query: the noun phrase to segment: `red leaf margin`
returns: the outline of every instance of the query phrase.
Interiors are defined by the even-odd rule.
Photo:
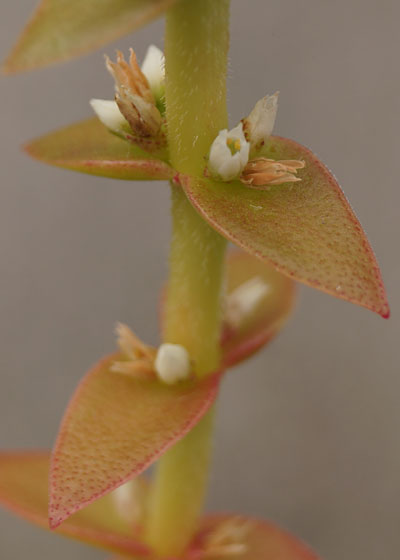
[[[89,514],[82,524],[82,519],[76,519],[72,518],[55,532],[62,536],[75,539],[97,547],[112,550],[118,553],[122,553],[133,554],[139,556],[145,556],[149,554],[148,546],[136,539],[133,534],[130,536],[117,531],[115,527],[108,529],[98,527],[97,517],[95,515],[92,528],[90,525],[90,516]],[[26,504],[22,506],[19,504],[17,499],[12,499],[7,493],[2,491],[0,482],[0,504],[13,513],[44,529],[49,529],[45,508],[42,515],[40,512],[41,507],[38,503],[35,508]],[[5,462],[10,461],[35,461],[37,460],[50,462],[50,452],[47,450],[2,450],[0,453],[0,473]],[[40,486],[40,480],[35,483]],[[17,470],[17,464],[13,466]],[[28,498],[29,502],[33,498]]]
[[[182,187],[192,205],[215,230],[230,241],[261,260],[268,262],[283,274],[295,280],[326,293],[365,307],[379,314],[384,318],[388,318],[390,314],[386,293],[378,263],[362,227],[334,176],[312,151],[291,139],[272,135],[266,156],[281,159],[303,159],[307,162],[305,169],[300,170],[298,175],[304,179],[299,183],[294,183],[289,186],[272,186],[271,190],[261,191],[245,187],[240,182],[226,183],[216,183],[204,178],[197,178],[182,174],[175,175],[173,181]],[[254,215],[250,216],[244,208],[244,202],[277,202],[274,212],[278,217],[283,201],[290,203],[286,207],[290,212],[291,192],[296,193],[306,185],[312,187],[314,178],[324,183],[325,191],[321,194],[330,195],[353,229],[353,241],[357,238],[358,249],[362,251],[369,266],[369,280],[358,275],[350,289],[358,295],[348,294],[345,290],[339,291],[334,283],[324,282],[323,276],[311,278],[305,270],[296,270],[297,264],[287,259],[279,246],[282,242],[278,235],[273,241],[277,244],[272,250],[259,238],[264,234],[257,231],[258,238],[251,238],[252,232],[245,228],[250,224],[254,229]],[[293,224],[287,227],[289,217],[285,216],[287,225],[282,230],[283,238],[293,236]],[[240,194],[241,205],[236,203],[234,190],[243,189]],[[273,219],[271,223],[263,223],[264,227],[276,225]],[[300,214],[293,214],[293,223],[299,219]],[[368,288],[371,293],[367,297],[364,292]],[[310,238],[315,235],[315,231],[310,231]],[[306,173],[313,173],[311,180]],[[278,191],[282,201],[276,197]],[[293,201],[298,202],[295,194]],[[320,265],[316,259],[315,264]],[[315,207],[310,208],[315,211]]]
[[[109,131],[96,116],[51,131],[25,144],[24,149],[27,154],[34,159],[43,163],[57,167],[91,175],[121,180],[137,180],[141,181],[150,180],[167,180],[173,177],[174,171],[167,162]]]
[[[203,543],[208,534],[220,524],[232,520],[247,523],[251,526],[250,535],[250,549],[239,556],[241,560],[319,560],[318,556],[305,544],[300,540],[285,530],[268,521],[242,515],[222,514],[212,514],[202,518],[200,527],[191,544],[183,560],[200,560],[205,557],[203,555],[204,548]],[[208,556],[211,558],[217,558],[217,556]]]
[[[178,432],[172,432],[171,436],[161,445],[148,454],[127,474],[104,485],[100,491],[93,491],[88,498],[78,501],[73,505],[68,505],[68,499],[63,499],[59,491],[59,478],[57,474],[59,467],[59,457],[63,450],[68,434],[68,426],[79,404],[80,398],[85,392],[93,377],[106,367],[107,363],[121,359],[120,353],[116,353],[105,357],[96,364],[83,378],[68,405],[63,418],[51,457],[50,484],[49,517],[50,528],[55,529],[66,519],[71,515],[140,474],[193,428],[210,408],[217,395],[223,371],[215,372],[204,379],[196,382],[198,386],[204,393],[204,397],[199,405],[185,421]],[[61,483],[66,484],[64,478]],[[120,374],[109,374],[118,376]]]

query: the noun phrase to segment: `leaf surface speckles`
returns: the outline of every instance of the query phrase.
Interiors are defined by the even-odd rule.
[[[110,132],[98,119],[94,117],[48,134],[29,143],[25,148],[29,155],[36,159],[48,164],[84,173],[118,179],[133,180],[157,180],[170,179],[173,175],[174,171],[167,163],[150,155],[138,147]]]
[[[143,503],[137,503],[139,497],[132,482],[125,487],[124,506],[123,513],[118,508],[118,497],[115,492],[111,493],[70,517],[56,532],[62,535],[117,552],[131,554],[137,557],[147,554],[147,548],[140,542],[135,534],[132,524],[132,519],[127,513],[129,509],[135,514],[138,507],[144,507]],[[23,518],[48,530],[48,480],[50,460],[50,453],[46,451],[14,451],[0,453],[0,504]]]
[[[11,73],[34,69],[65,60],[84,54],[102,46],[142,26],[159,16],[174,4],[176,0],[83,0],[42,0],[5,63],[4,67],[5,71]]]
[[[296,280],[340,298],[363,306],[385,317],[389,316],[389,308],[378,264],[362,228],[334,177],[312,152],[303,146],[289,139],[272,136],[266,156],[278,160],[305,160],[305,168],[298,171],[300,182],[271,186],[267,191],[259,191],[247,187],[238,181],[226,183],[182,175],[180,181],[190,201],[208,223],[224,236],[251,254],[270,263],[280,272]]]
[[[75,512],[139,474],[191,429],[207,411],[216,398],[220,377],[217,373],[201,381],[187,381],[169,387],[154,379],[145,380],[109,371],[111,364],[123,358],[116,354],[102,360],[84,377],[67,408],[53,452],[50,480],[50,493],[49,516],[51,527],[56,527]]]

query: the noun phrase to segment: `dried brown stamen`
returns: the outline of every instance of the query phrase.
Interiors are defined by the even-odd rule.
[[[144,344],[132,331],[129,327],[119,322],[116,328],[117,340],[118,345],[125,359],[120,361],[115,361],[110,368],[112,372],[138,377],[142,377],[147,378],[155,375],[154,364],[156,353],[155,349]]]
[[[144,137],[154,136],[159,133],[162,122],[162,117],[156,106],[154,97],[146,77],[141,70],[137,62],[137,59],[133,49],[130,49],[130,58],[128,63],[121,52],[117,50],[117,61],[113,62],[106,56],[106,64],[107,68],[115,80],[115,89],[116,91],[115,100],[121,112],[129,123],[134,133]]]
[[[305,162],[297,160],[274,160],[262,157],[249,161],[242,173],[240,178],[243,183],[250,187],[260,189],[272,185],[276,185],[289,182],[297,182],[302,179],[296,176],[297,170],[305,167]]]

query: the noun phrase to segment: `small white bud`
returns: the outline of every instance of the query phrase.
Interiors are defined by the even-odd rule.
[[[125,521],[131,524],[137,524],[141,521],[144,511],[143,503],[145,498],[146,488],[141,479],[134,479],[116,488],[110,495],[114,503],[114,507],[121,518]]]
[[[258,101],[249,115],[244,121],[244,128],[252,149],[258,149],[265,144],[272,133],[276,117],[278,105],[278,92],[271,96],[266,96]]]
[[[159,379],[167,384],[173,384],[189,377],[191,369],[190,358],[189,354],[185,348],[179,344],[163,343],[158,349],[154,364],[155,369]]]
[[[229,181],[238,177],[248,162],[250,146],[244,135],[242,122],[230,131],[226,129],[221,130],[211,146],[208,165],[209,170],[211,174],[225,181]]]
[[[252,278],[241,284],[229,294],[227,303],[226,316],[228,323],[235,327],[239,327],[244,320],[255,310],[268,293],[270,291],[270,287],[259,275]]]
[[[90,99],[90,104],[97,116],[104,125],[112,131],[118,134],[122,134],[127,131],[130,131],[130,125],[121,113],[119,108],[116,102],[112,100]]]
[[[159,99],[164,93],[165,65],[165,60],[163,52],[159,48],[154,45],[150,45],[145,56],[141,69],[148,81],[150,87],[156,99]]]

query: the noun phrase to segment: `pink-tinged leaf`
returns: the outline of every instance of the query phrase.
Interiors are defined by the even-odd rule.
[[[335,296],[363,306],[385,317],[389,317],[389,308],[378,264],[364,232],[334,177],[312,152],[303,146],[289,139],[272,137],[265,156],[279,160],[305,160],[305,168],[298,171],[299,182],[271,186],[267,191],[260,191],[246,187],[239,181],[226,183],[187,176],[180,176],[181,184],[193,205],[210,225],[227,238],[251,254],[270,263],[280,272],[296,280]]]
[[[228,256],[226,265],[227,313],[228,317],[225,322],[221,341],[224,367],[233,366],[252,355],[270,341],[283,328],[293,309],[295,301],[295,284],[292,280],[276,271],[272,266],[246,253],[239,251],[232,251]],[[250,303],[242,302],[246,297]]]
[[[109,131],[98,119],[94,117],[48,134],[29,143],[25,148],[29,155],[36,159],[48,164],[85,173],[118,179],[133,180],[143,180],[147,179],[160,180],[171,178],[174,172],[170,166],[162,160],[158,159],[129,142],[118,137]]]
[[[220,375],[214,374],[201,381],[190,381],[168,386],[154,379],[145,380],[109,371],[112,363],[123,358],[116,354],[101,360],[82,380],[66,411],[53,452],[50,480],[50,494],[49,515],[51,527],[56,527],[75,512],[139,474],[182,437],[201,419],[216,398]]]
[[[174,4],[176,0],[83,0],[42,0],[5,63],[4,67],[5,71],[11,73],[33,69],[59,62],[84,54],[102,46],[136,29],[158,17],[167,9]]]
[[[296,284],[289,278],[278,272],[275,268],[245,252],[234,250],[227,253],[225,282],[226,288],[226,298],[224,304],[225,313],[221,337],[222,360],[223,368],[231,367],[248,358],[272,340],[285,325],[294,307],[296,297]],[[166,289],[161,293],[159,317],[162,331],[164,326],[164,309]],[[237,299],[250,298],[250,303],[244,302],[237,309]],[[243,295],[243,287],[247,291]]]
[[[120,553],[129,553],[137,557],[146,555],[148,550],[140,541],[135,531],[132,521],[138,510],[145,506],[138,500],[144,500],[144,495],[137,492],[137,485],[130,483],[126,488],[123,507],[121,509],[121,499],[115,492],[111,493],[70,517],[56,532],[61,535],[73,538]],[[0,504],[22,517],[48,530],[48,481],[50,458],[50,453],[43,451],[34,451],[26,452],[15,451],[0,453]],[[146,483],[140,482],[140,486]]]
[[[191,547],[186,555],[184,560],[199,560],[205,558],[209,560],[224,560],[228,558],[234,558],[240,560],[318,560],[317,556],[304,544],[299,540],[285,531],[268,522],[242,516],[224,515],[215,515],[204,518],[201,528],[194,540]]]

